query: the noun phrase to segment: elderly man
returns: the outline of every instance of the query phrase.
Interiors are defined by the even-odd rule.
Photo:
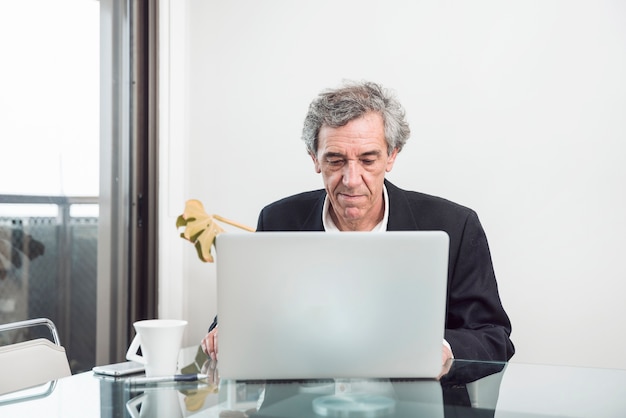
[[[392,170],[397,157],[410,135],[403,108],[391,93],[375,83],[348,83],[338,89],[322,92],[311,104],[304,123],[302,138],[312,159],[316,172],[322,175],[324,189],[306,192],[285,198],[269,205],[261,211],[258,221],[257,231],[365,231],[442,230],[448,233],[450,240],[448,275],[448,294],[445,331],[442,352],[442,365],[451,358],[507,361],[515,352],[510,338],[511,324],[501,304],[486,236],[475,212],[470,209],[438,197],[400,189],[385,179],[385,174]],[[214,359],[217,353],[217,317],[208,334],[202,341],[203,349]]]

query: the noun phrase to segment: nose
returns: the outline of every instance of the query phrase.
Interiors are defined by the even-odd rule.
[[[347,164],[344,166],[343,177],[343,184],[348,188],[354,188],[360,184],[362,177],[361,168],[357,161],[349,160]]]

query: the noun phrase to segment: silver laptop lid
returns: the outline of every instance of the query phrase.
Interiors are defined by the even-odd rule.
[[[300,379],[346,377],[362,378],[393,377],[434,378],[440,373],[445,314],[449,239],[444,231],[404,231],[379,233],[351,232],[334,233],[316,232],[268,232],[219,234],[216,244],[217,291],[219,324],[219,349],[218,368],[221,377],[227,379]]]

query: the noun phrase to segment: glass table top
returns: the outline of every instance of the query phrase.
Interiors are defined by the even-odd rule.
[[[440,380],[408,379],[336,379],[284,381],[239,381],[219,380],[216,364],[209,362],[199,348],[193,347],[181,352],[182,373],[203,372],[209,374],[208,380],[194,383],[164,383],[141,386],[130,385],[126,378],[105,378],[87,372],[58,380],[53,386],[47,385],[19,393],[32,398],[18,400],[6,395],[0,398],[0,414],[2,418],[19,417],[221,417],[482,417],[626,417],[626,370],[586,368],[508,363],[495,363],[455,360],[448,374]]]

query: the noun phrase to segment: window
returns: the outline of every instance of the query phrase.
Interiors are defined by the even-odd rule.
[[[4,323],[39,317],[51,318],[58,327],[62,344],[66,347],[73,371],[87,370],[95,361],[95,346],[99,172],[99,3],[95,1],[75,0],[50,1],[44,0],[17,1],[0,4],[0,35],[3,40],[3,64],[0,73],[0,114],[2,118],[0,129],[1,146],[0,183],[0,322]],[[10,338],[21,338],[16,334]]]
[[[0,34],[3,40],[3,65],[0,69],[0,156],[0,324],[43,316],[55,321],[74,373],[90,369],[93,365],[122,360],[131,335],[133,321],[156,315],[156,262],[155,211],[156,147],[154,109],[155,92],[154,41],[156,8],[153,3],[121,0],[25,0],[0,4]]]

